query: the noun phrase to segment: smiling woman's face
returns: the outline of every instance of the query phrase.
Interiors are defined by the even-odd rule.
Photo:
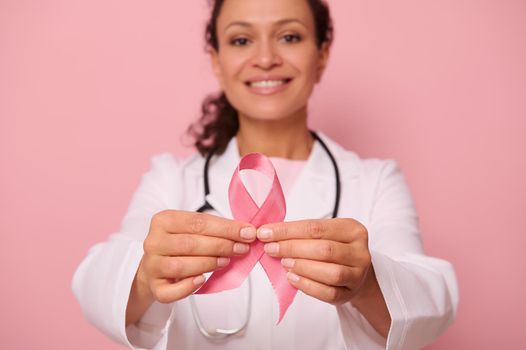
[[[329,48],[326,43],[319,49],[316,44],[315,25],[313,15],[306,0],[225,0],[219,16],[216,28],[219,46],[218,52],[212,50],[211,54],[214,71],[222,88],[230,102],[238,111],[241,117],[269,120],[276,120],[295,116],[306,112],[306,106],[314,86],[319,80],[327,61]]]

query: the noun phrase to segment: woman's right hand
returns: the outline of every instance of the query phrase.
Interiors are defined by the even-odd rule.
[[[155,214],[152,218],[149,232],[144,242],[144,255],[139,268],[142,272],[154,298],[163,303],[169,303],[186,297],[194,292],[205,280],[203,273],[210,272],[228,265],[231,256],[245,254],[249,249],[249,243],[256,239],[256,228],[249,224],[226,219],[208,214],[173,210],[166,210]]]
[[[228,265],[231,256],[246,254],[249,250],[249,244],[256,239],[256,229],[253,225],[208,214],[174,210],[164,210],[152,216],[149,232],[144,242],[144,253],[134,280],[126,314],[126,324],[135,323],[142,315],[153,301],[157,300],[162,303],[170,303],[184,298],[191,294],[203,284],[205,280],[204,273],[216,270]]]

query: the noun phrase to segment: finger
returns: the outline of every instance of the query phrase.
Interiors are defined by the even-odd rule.
[[[186,278],[175,282],[165,279],[158,279],[153,281],[151,287],[152,292],[154,296],[159,302],[164,303],[170,303],[184,298],[196,291],[205,281],[204,275],[199,275]]]
[[[325,302],[337,305],[348,301],[352,297],[352,293],[350,289],[342,287],[329,286],[298,275],[288,271],[287,276],[289,283],[306,294]]]
[[[185,234],[192,234],[201,235],[224,238],[240,242],[251,242],[255,240],[256,236],[256,230],[253,225],[239,221],[226,219],[221,217],[205,213],[192,212],[172,210],[165,210],[156,214],[152,217],[151,224],[152,228],[166,232],[176,234],[180,233]]]
[[[367,231],[363,225],[354,219],[346,218],[337,218],[333,219],[302,220],[269,224],[261,226],[257,231],[257,238],[264,242],[289,240],[292,239],[332,240],[344,243],[348,243],[361,238],[367,238]]]
[[[285,241],[268,243],[264,245],[264,249],[267,254],[273,257],[298,258],[321,261],[326,262],[330,262],[344,265],[353,266],[353,253],[350,244],[346,244],[328,240],[303,240],[289,240]]]
[[[145,252],[169,256],[224,256],[226,257],[234,255],[244,254],[249,251],[249,244],[245,243],[235,242],[227,239],[207,236],[187,234],[179,234],[175,235],[164,235],[162,239],[152,240],[145,240],[144,245]]]
[[[284,258],[281,262],[284,267],[289,271],[312,280],[326,285],[352,288],[360,283],[363,278],[364,269],[360,268],[355,268],[347,266],[304,259],[298,259]]]
[[[230,263],[230,258],[220,257],[171,257],[157,256],[150,262],[148,263],[154,265],[153,274],[156,278],[167,279],[174,279],[178,280],[193,276],[200,275],[204,273],[213,271],[226,266]]]

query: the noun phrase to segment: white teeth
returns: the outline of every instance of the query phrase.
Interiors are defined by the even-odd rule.
[[[256,88],[270,88],[279,86],[284,84],[285,82],[285,80],[267,80],[269,81],[264,81],[250,82],[250,86]]]

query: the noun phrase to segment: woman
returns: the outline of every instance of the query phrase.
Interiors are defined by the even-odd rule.
[[[200,130],[193,129],[199,154],[184,160],[165,153],[154,157],[151,170],[145,175],[125,217],[120,232],[92,249],[75,274],[73,288],[87,318],[110,337],[133,348],[164,349],[295,349],[416,349],[432,341],[444,331],[454,318],[458,301],[456,280],[450,263],[423,255],[415,210],[406,183],[395,162],[373,159],[363,160],[323,135],[318,136],[307,129],[307,105],[315,84],[320,81],[328,60],[332,36],[332,27],[327,5],[321,0],[225,0],[213,2],[207,37],[212,66],[223,92],[218,98],[205,100]],[[249,223],[231,219],[226,188],[240,157],[252,152],[262,152],[274,162],[287,199],[286,222],[269,224],[257,228]],[[259,264],[251,271],[252,288],[247,281],[241,288],[217,294],[192,295],[205,283],[205,274],[227,267],[232,257],[246,255],[255,239],[265,243],[265,254],[280,259],[290,284],[300,290],[281,324],[276,325],[278,310],[273,290]],[[204,188],[206,179],[203,170],[208,157],[206,173],[210,175],[209,194]],[[340,173],[341,190],[334,187],[337,167]],[[220,329],[233,330],[231,336],[222,335]],[[252,184],[251,190],[254,194],[260,186]]]

